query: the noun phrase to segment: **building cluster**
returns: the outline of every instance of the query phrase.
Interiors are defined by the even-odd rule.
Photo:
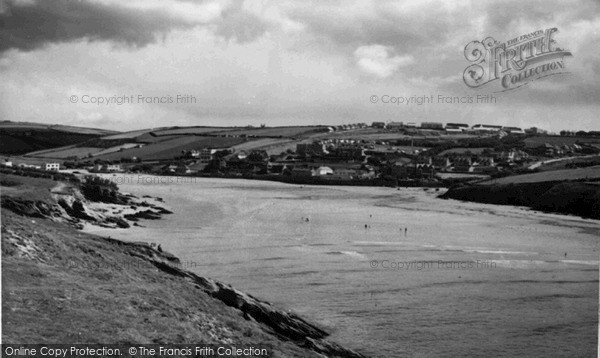
[[[60,163],[56,162],[49,162],[45,163],[42,165],[33,164],[21,163],[15,165],[11,160],[5,159],[2,163],[3,166],[7,167],[11,167],[24,168],[41,170],[50,171],[59,171],[60,169]]]
[[[462,123],[446,123],[446,125],[440,122],[423,122],[419,125],[415,122],[391,122],[387,123],[381,122],[373,122],[371,128],[384,129],[391,131],[403,131],[417,129],[441,131],[447,134],[498,134],[501,136],[511,134],[543,134],[546,132],[536,127],[529,128],[524,130],[518,127],[503,126],[487,124],[476,124],[472,126]]]

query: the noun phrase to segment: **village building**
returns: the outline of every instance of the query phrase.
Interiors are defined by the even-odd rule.
[[[59,171],[60,169],[60,164],[56,162],[51,162],[53,163],[45,163],[45,170],[48,171]]]
[[[313,173],[314,176],[318,176],[333,175],[334,173],[333,169],[329,168],[331,167],[321,166],[314,170]]]
[[[426,129],[432,129],[439,130],[443,130],[444,128],[443,124],[438,122],[422,122],[421,124],[421,128]]]
[[[386,128],[390,130],[399,130],[405,127],[403,122],[391,122],[387,124]]]

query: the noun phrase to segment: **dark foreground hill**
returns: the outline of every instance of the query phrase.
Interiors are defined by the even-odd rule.
[[[228,285],[185,271],[176,257],[143,243],[128,243],[108,238],[86,234],[76,230],[66,222],[56,222],[51,219],[61,209],[48,195],[28,193],[28,197],[3,197],[3,202],[19,201],[19,208],[30,204],[34,210],[18,210],[21,214],[2,207],[2,339],[4,343],[79,343],[206,344],[233,344],[238,346],[267,345],[273,348],[273,357],[364,357],[326,340],[327,332],[292,313],[278,310],[268,303],[241,292]]]

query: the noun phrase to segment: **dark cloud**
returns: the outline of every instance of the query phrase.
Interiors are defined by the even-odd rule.
[[[36,2],[32,4],[9,2],[8,11],[0,15],[0,51],[5,51],[12,48],[27,51],[35,49],[49,43],[58,43],[84,39],[91,41],[104,40],[109,40],[133,46],[143,46],[155,41],[157,35],[166,33],[172,28],[192,26],[184,21],[179,21],[159,11],[135,11],[121,7],[86,1],[62,0],[46,0]]]
[[[119,5],[80,0],[47,0],[21,3],[11,0],[6,6],[6,11],[0,12],[0,52],[12,49],[30,51],[50,43],[60,43],[85,39],[89,41],[111,41],[137,47],[141,47],[153,42],[173,29],[184,28],[192,28],[199,25],[208,25],[208,23],[195,22],[177,17],[159,9],[148,9],[144,10],[128,8]],[[257,17],[241,9],[239,5],[223,12],[222,17],[215,18],[213,23],[216,35],[238,42],[248,42],[262,35],[266,29],[266,24]],[[202,1],[184,1],[180,3],[201,3]]]
[[[427,39],[426,35],[415,31],[400,18],[391,14],[384,14],[380,17],[372,16],[347,16],[342,12],[332,15],[330,11],[324,12],[317,12],[310,9],[298,9],[290,14],[290,18],[306,25],[310,31],[318,37],[323,37],[329,40],[329,44],[347,46],[354,48],[362,45],[377,44],[398,48],[409,49],[423,44]],[[333,22],[331,17],[336,18]]]
[[[600,2],[592,0],[583,0],[569,6],[565,6],[564,1],[558,0],[537,0],[533,1],[511,0],[506,1],[482,3],[483,10],[488,16],[488,31],[491,33],[497,33],[499,38],[501,34],[507,37],[520,34],[515,34],[514,27],[520,23],[526,25],[530,23],[533,31],[538,29],[534,27],[539,23],[543,24],[548,27],[556,26],[558,19],[562,22],[571,22],[592,20],[597,17],[600,12]]]

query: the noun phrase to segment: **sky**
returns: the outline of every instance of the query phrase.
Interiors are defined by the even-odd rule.
[[[345,0],[294,1],[128,0],[0,0],[0,120],[23,121],[92,127],[122,131],[169,126],[328,125],[382,121],[494,124],[527,128],[534,126],[550,130],[600,130],[600,0],[427,1]],[[471,63],[465,58],[465,45],[491,37],[500,43],[540,30],[557,28],[554,45],[573,54],[564,58],[564,73],[541,78],[516,89],[500,92],[499,81],[475,89],[466,85],[462,75]],[[418,97],[431,99],[418,105]],[[489,104],[477,98],[493,98]]]

